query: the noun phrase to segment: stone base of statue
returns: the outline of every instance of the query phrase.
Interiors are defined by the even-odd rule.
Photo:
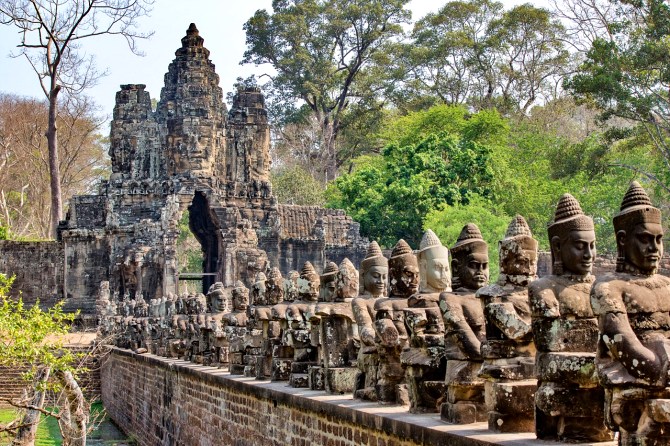
[[[337,368],[329,368],[325,369],[325,389],[327,393],[334,394],[344,394],[353,393],[357,374],[360,372],[356,367],[339,367]]]
[[[308,370],[308,374],[309,390],[325,390],[325,371],[323,367],[319,366],[311,366]]]
[[[291,371],[291,366],[293,361],[292,359],[276,358],[272,358],[272,368],[271,381],[288,381],[290,377]]]
[[[289,379],[291,371],[291,366],[293,362],[294,353],[292,347],[287,346],[279,344],[281,345],[274,345],[272,351],[272,366],[271,381],[286,381]]]
[[[378,380],[375,384],[375,388],[377,393],[377,401],[382,404],[409,404],[409,398],[406,384],[404,383],[405,373],[404,367],[400,360],[401,348],[396,346],[392,347],[378,346],[379,358]]]
[[[448,384],[446,402],[442,404],[440,411],[442,420],[456,424],[466,424],[487,421],[488,417],[485,401],[485,389],[484,380],[478,377],[482,362],[450,359],[447,362],[447,369],[445,382]]]
[[[578,352],[544,352],[537,355],[536,361],[539,384],[535,398],[536,435],[539,439],[567,441],[607,441],[613,439],[613,432],[606,428],[604,414],[604,390],[595,384],[595,354]]]
[[[359,372],[356,377],[354,389],[354,398],[369,401],[377,401],[377,396],[375,386],[377,379],[379,360],[379,356],[376,347],[372,346],[366,346],[360,348],[357,365]]]
[[[614,427],[619,427],[619,446],[656,446],[667,445],[670,437],[670,387],[665,388],[631,387],[617,387],[607,388],[605,395],[605,408],[610,410],[606,414],[611,418],[605,421]]]
[[[309,371],[310,367],[317,366],[316,362],[298,362],[294,360],[291,366],[291,373],[289,379],[289,386],[297,388],[309,388]]]
[[[231,352],[229,355],[230,364],[229,362],[229,371],[231,375],[243,375],[245,366],[244,361],[244,354],[241,352]]]
[[[488,422],[490,430],[498,432],[533,432],[535,424],[533,411],[535,394],[537,387],[537,381],[533,379],[508,382],[498,382],[486,381],[485,386],[485,400],[488,412]]]
[[[440,335],[441,339],[433,344],[424,342],[426,347],[406,347],[401,354],[401,362],[406,366],[406,378],[409,395],[411,413],[428,413],[439,412],[438,402],[446,395],[447,385],[444,379],[446,372],[446,362],[444,356],[444,348],[443,343],[444,335]],[[430,340],[432,335],[427,335],[423,337]]]

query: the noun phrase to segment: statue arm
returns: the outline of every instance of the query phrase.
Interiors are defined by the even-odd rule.
[[[519,315],[511,302],[498,302],[496,303],[490,303],[485,306],[485,314],[487,319],[493,322],[496,327],[509,338],[516,340],[523,338],[531,332],[531,324],[523,320]]]
[[[537,317],[554,319],[560,317],[560,307],[554,291],[549,288],[540,289],[538,285],[544,280],[542,279],[531,283],[528,290],[531,313],[533,317]]]
[[[391,313],[387,310],[379,310],[376,314],[375,328],[379,337],[381,344],[390,346],[395,345],[398,343],[400,335],[393,321]]]
[[[652,384],[666,385],[668,364],[667,355],[667,340],[660,338],[656,341],[648,342],[648,347],[641,343],[631,326],[623,299],[620,293],[612,291],[609,283],[595,285],[591,292],[591,305],[599,320],[600,337],[612,357],[621,363],[631,376],[645,380]]]
[[[366,303],[360,299],[354,299],[352,302],[352,310],[358,329],[361,342],[365,345],[374,345],[375,333],[372,319],[368,310]]]
[[[440,304],[446,331],[455,334],[457,344],[462,353],[469,359],[481,359],[480,346],[481,348],[481,342],[478,338],[469,324],[460,305],[454,305],[442,300]]]
[[[607,347],[611,355],[620,362],[631,375],[637,378],[645,380],[653,384],[666,385],[668,363],[660,356],[668,356],[664,354],[660,355],[642,344],[631,327],[626,313],[619,313],[609,312],[600,316],[599,320],[602,340]],[[659,349],[665,350],[664,340],[658,339]]]

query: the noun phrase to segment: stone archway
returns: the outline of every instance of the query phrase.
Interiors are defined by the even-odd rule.
[[[206,293],[212,284],[218,280],[220,245],[220,229],[215,225],[212,214],[212,210],[204,193],[196,190],[192,203],[189,207],[189,226],[191,231],[201,245],[203,254],[202,277],[202,292]]]

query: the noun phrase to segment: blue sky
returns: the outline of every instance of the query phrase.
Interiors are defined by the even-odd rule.
[[[100,80],[97,85],[87,92],[100,105],[102,115],[112,115],[115,94],[121,84],[138,83],[146,84],[149,92],[153,98],[158,98],[163,84],[163,77],[190,23],[196,24],[219,74],[224,94],[232,89],[233,84],[238,76],[246,77],[252,74],[262,74],[263,68],[239,64],[245,50],[245,36],[242,26],[258,9],[271,9],[271,0],[250,0],[242,1],[220,0],[156,0],[151,16],[142,18],[140,24],[141,30],[152,30],[156,33],[148,40],[140,41],[139,48],[146,54],[143,58],[132,54],[121,37],[104,36],[83,41],[83,49],[89,54],[95,54],[98,70],[107,70],[108,75]],[[43,97],[36,76],[25,59],[19,58],[13,59],[8,56],[20,39],[17,31],[12,26],[0,26],[0,78],[3,82],[0,91],[26,96]],[[425,0],[412,0],[409,5],[413,12],[413,21],[429,12],[436,10],[447,1]],[[515,0],[506,0],[506,6],[523,2]]]

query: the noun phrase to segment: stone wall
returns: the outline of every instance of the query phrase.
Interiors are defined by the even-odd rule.
[[[57,242],[30,242],[0,241],[0,272],[10,276],[15,276],[14,284],[10,293],[13,297],[18,297],[20,293],[26,303],[33,304],[39,299],[41,306],[49,308],[62,298],[63,268],[63,246]]]
[[[115,349],[102,366],[102,396],[104,405],[111,418],[141,445],[228,445],[239,446],[328,445],[344,446],[355,445],[395,446],[426,445],[476,446],[510,444],[525,446],[544,444],[533,440],[535,434],[495,434],[486,430],[486,422],[465,426],[449,425],[440,421],[438,415],[411,415],[404,406],[381,406],[352,399],[350,395],[327,395],[323,392],[285,387],[285,383],[272,383],[231,376],[224,370],[148,355],[136,355],[129,351]]]

